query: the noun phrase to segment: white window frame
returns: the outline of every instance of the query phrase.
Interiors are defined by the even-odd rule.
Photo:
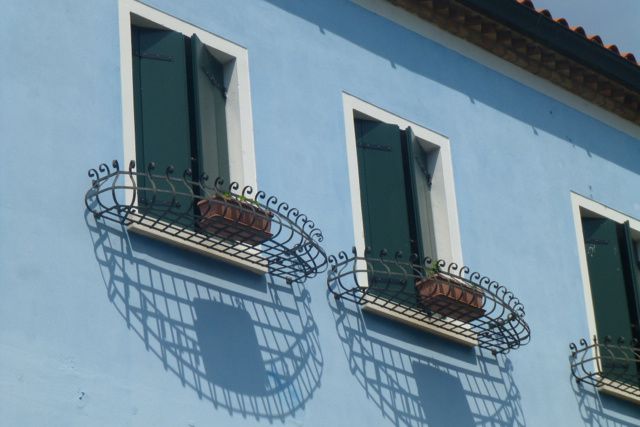
[[[356,137],[354,123],[354,117],[363,115],[384,123],[398,125],[402,130],[410,126],[420,146],[427,152],[433,152],[435,156],[431,192],[431,206],[433,218],[435,244],[437,256],[449,262],[455,262],[462,266],[463,261],[456,200],[450,144],[450,140],[444,136],[351,95],[343,92],[343,98],[346,150],[348,164],[354,238],[355,246],[359,253],[364,253],[365,246],[363,218],[361,206]]]
[[[195,33],[203,44],[212,49],[216,57],[224,63],[225,85],[227,89],[227,97],[225,109],[227,124],[227,139],[230,174],[231,179],[245,185],[257,186],[249,73],[248,50],[243,47],[193,25],[134,0],[119,0],[119,17],[122,106],[123,135],[125,164],[136,157],[133,80],[132,71],[131,25],[137,17],[190,37]],[[128,195],[127,201],[131,201],[132,193]]]
[[[216,58],[224,64],[224,76],[227,95],[225,106],[230,179],[239,182],[241,186],[249,185],[257,190],[257,185],[248,55],[247,49],[214,34],[134,0],[119,0],[119,21],[123,142],[125,166],[132,160],[136,160],[136,151],[131,30],[132,23],[147,22],[191,37],[194,33]],[[230,263],[258,274],[268,273],[268,268],[247,261],[235,258],[213,249],[207,249],[170,234],[160,232],[143,224],[131,224],[129,230],[155,238],[197,253]],[[134,191],[130,189],[125,192],[126,204],[132,203]],[[136,162],[138,169],[145,167]]]
[[[393,124],[405,129],[410,126],[418,143],[423,150],[430,153],[430,163],[433,162],[433,173],[430,198],[436,255],[440,258],[463,265],[462,251],[458,220],[458,215],[449,138],[344,92],[343,100],[346,148],[350,187],[351,205],[355,246],[359,254],[363,254],[365,248],[364,227],[361,203],[356,138],[354,118],[365,116],[384,123]],[[468,346],[477,346],[477,340],[452,334],[444,329],[426,322],[420,322],[369,302],[362,305],[364,310]],[[368,287],[367,275],[363,272],[357,279],[360,286]],[[366,266],[362,265],[358,270],[366,271]]]
[[[617,223],[622,224],[629,221],[633,241],[637,244],[640,240],[640,220],[636,219],[593,200],[571,191],[571,203],[578,249],[581,276],[583,285],[583,295],[585,304],[589,337],[597,336],[594,305],[592,297],[588,266],[587,256],[584,243],[584,236],[582,226],[582,218],[584,212],[611,220]],[[598,389],[605,393],[640,404],[640,398],[630,393],[626,393],[608,385],[605,384]],[[593,362],[593,369],[598,370],[600,369],[595,359]]]

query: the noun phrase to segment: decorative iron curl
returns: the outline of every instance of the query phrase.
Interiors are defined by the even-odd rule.
[[[466,266],[448,262],[442,259],[433,260],[426,256],[420,263],[417,255],[404,256],[397,252],[391,256],[385,249],[374,255],[369,247],[360,255],[354,246],[349,254],[343,250],[328,257],[329,269],[327,283],[330,291],[336,299],[342,298],[359,304],[384,308],[407,320],[427,324],[431,327],[458,336],[496,353],[505,353],[528,343],[530,339],[530,329],[524,318],[524,306],[507,288]],[[415,287],[419,283],[423,286],[425,281],[436,276],[439,281],[433,287],[439,291],[437,304],[425,300],[424,294],[420,299]],[[469,309],[473,297],[475,306]],[[474,315],[467,314],[474,309]]]
[[[585,383],[600,388],[612,389],[634,399],[640,399],[640,346],[637,340],[633,339],[629,342],[623,337],[614,338],[607,336],[603,339],[599,339],[595,336],[590,341],[582,337],[578,343],[571,343],[569,347],[571,351],[571,367],[572,373],[577,383]]]
[[[228,188],[228,192],[231,193],[237,194],[240,187],[240,185],[238,182],[234,181],[230,183]]]
[[[109,167],[105,162],[87,171],[92,183],[85,196],[85,206],[95,217],[116,222],[137,230],[142,230],[186,242],[189,246],[266,268],[273,275],[291,281],[301,281],[315,276],[326,268],[327,256],[320,244],[323,240],[323,234],[308,217],[277,198],[234,181],[226,185],[224,180],[218,177],[209,185],[209,177],[202,173],[196,180],[190,168],[178,174],[172,165],[160,173],[155,172],[157,167],[152,161],[144,171],[136,170],[136,163],[131,160],[127,171],[121,171],[118,163],[115,159]]]
[[[214,185],[213,190],[217,191],[218,192],[225,192],[224,184],[225,182],[223,178],[219,177],[217,177],[214,181]],[[207,182],[209,178],[208,175],[204,174],[201,174],[201,181]]]
[[[247,185],[242,189],[242,196],[246,198],[250,198],[254,191],[252,187]]]

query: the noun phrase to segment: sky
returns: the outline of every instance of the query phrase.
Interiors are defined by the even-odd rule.
[[[536,9],[548,9],[552,14],[554,18],[564,17],[568,21],[570,26],[582,26],[588,35],[599,34],[606,45],[616,44],[621,52],[632,52],[640,63],[640,0],[532,0]]]

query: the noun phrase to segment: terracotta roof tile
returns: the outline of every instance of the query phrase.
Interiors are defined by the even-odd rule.
[[[586,33],[582,26],[577,26],[575,27],[571,27],[572,31],[573,31],[585,37],[586,37]]]
[[[549,19],[552,19],[552,15],[548,9],[540,9],[536,11],[542,15],[543,15]]]
[[[596,35],[593,35],[588,37],[590,41],[591,41],[602,46],[604,46],[603,42],[600,36]]]
[[[604,43],[599,35],[587,35],[583,27],[580,26],[570,27],[566,19],[562,18],[553,19],[553,17],[549,10],[545,9],[536,10],[534,4],[531,0],[516,0],[519,5],[523,6],[535,11],[546,18],[552,20],[579,35],[587,38],[593,42],[604,47]],[[606,46],[609,51],[620,56],[630,62],[639,65],[635,56],[631,53],[621,53],[615,44],[611,44]]]
[[[620,54],[618,47],[614,44],[610,44],[612,45],[608,45],[607,48],[608,49],[613,52],[617,54]]]
[[[517,0],[518,2],[518,3],[531,9],[535,9],[532,1],[530,0]]]

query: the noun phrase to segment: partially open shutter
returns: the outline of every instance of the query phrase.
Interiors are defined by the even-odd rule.
[[[194,112],[195,143],[194,152],[198,160],[198,173],[205,173],[212,179],[220,177],[229,182],[229,166],[225,107],[226,99],[223,66],[208,50],[195,34],[191,38],[191,71],[193,90]]]
[[[408,194],[407,196],[409,220],[411,239],[412,252],[419,255],[421,261],[425,255],[422,225],[420,219],[421,215],[420,210],[418,205],[419,201],[417,184],[415,178],[416,176],[415,159],[414,136],[410,126],[403,133],[403,149],[406,159],[404,171]]]
[[[640,307],[640,281],[636,271],[637,255],[635,252],[635,246],[632,237],[629,220],[618,227],[622,235],[622,249],[624,270],[626,274],[626,282],[628,285],[628,290],[629,294],[633,295],[633,303],[635,303],[635,309],[632,314],[632,320],[634,325],[639,325]],[[636,338],[640,338],[640,330],[635,331]]]
[[[182,34],[171,31],[134,27],[132,29],[135,116],[136,134],[136,156],[139,169],[146,169],[149,162],[156,163],[156,173],[164,174],[166,167],[172,164],[175,168],[175,175],[181,177],[183,171],[191,167],[191,145],[188,82],[186,59],[186,39]],[[156,191],[152,207],[152,194],[139,193],[141,207],[149,215],[158,216],[164,213],[163,219],[169,221],[192,221],[192,218],[185,218],[186,214],[192,211],[192,202],[190,198],[176,197],[169,193],[161,194]],[[159,190],[171,191],[169,185],[159,181]],[[147,185],[142,178],[140,185]],[[166,207],[171,207],[168,213]]]
[[[582,220],[592,297],[594,308],[597,332],[600,340],[604,340],[608,335],[615,340],[622,336],[628,344],[637,335],[635,294],[630,281],[626,251],[627,243],[624,239],[624,230],[623,226],[605,218],[583,218]],[[637,366],[633,363],[626,365],[621,362],[612,363],[604,361],[603,368],[605,375],[609,373],[612,378],[622,375],[626,377],[637,377]]]
[[[413,221],[416,225],[415,235],[417,235],[415,252],[419,253],[421,257],[429,257],[433,260],[437,259],[433,213],[431,203],[431,187],[432,173],[429,172],[429,155],[423,150],[418,141],[414,136],[410,126],[404,131],[407,151],[407,180],[411,185],[411,198],[413,202],[412,207],[414,219]]]
[[[405,157],[402,146],[402,135],[398,126],[356,118],[355,123],[359,174],[365,238],[366,245],[371,248],[374,258],[383,249],[387,250],[391,259],[398,250],[402,252],[404,260],[408,261],[412,251],[411,242],[413,238],[409,212],[408,187],[405,177]],[[370,287],[375,294],[409,305],[416,305],[414,281],[403,282],[400,276],[389,276],[379,275],[379,277],[369,277]]]

